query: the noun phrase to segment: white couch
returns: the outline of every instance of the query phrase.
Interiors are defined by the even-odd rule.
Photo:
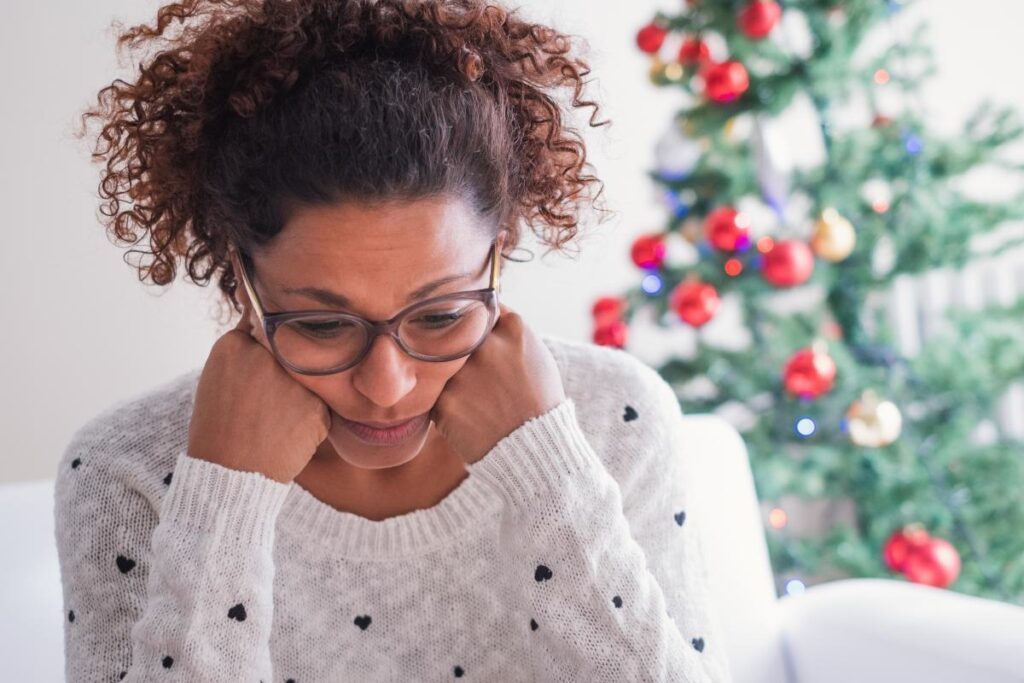
[[[684,433],[692,445],[694,489],[691,518],[700,530],[710,569],[711,591],[725,631],[726,646],[736,683],[918,683],[1024,683],[1024,608],[895,580],[855,579],[817,585],[800,594],[776,598],[761,518],[743,439],[724,419],[711,415],[686,415]],[[0,485],[0,661],[3,669],[2,680],[44,683],[63,680],[63,608],[53,529],[53,480]]]

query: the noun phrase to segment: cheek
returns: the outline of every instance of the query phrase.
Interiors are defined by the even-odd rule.
[[[436,363],[437,369],[434,373],[429,376],[432,384],[436,383],[438,390],[460,371],[468,361],[471,356],[466,357],[445,363]]]
[[[335,377],[327,376],[315,376],[305,375],[286,370],[292,379],[330,405],[338,403],[335,399],[340,395],[339,387],[343,386],[343,383],[339,383]]]

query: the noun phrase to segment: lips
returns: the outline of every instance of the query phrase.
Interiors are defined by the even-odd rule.
[[[392,445],[397,444],[418,433],[429,423],[428,413],[424,413],[390,429],[379,429],[342,418],[348,431],[364,442],[375,445]]]
[[[403,420],[387,423],[383,422],[361,421],[349,420],[349,422],[377,429],[391,429],[405,424],[412,420],[422,418],[422,414]]]

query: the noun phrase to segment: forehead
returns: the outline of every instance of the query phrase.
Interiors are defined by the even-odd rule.
[[[460,198],[446,195],[409,201],[396,201],[376,203],[347,202],[325,205],[311,205],[294,208],[268,251],[270,256],[279,260],[290,258],[344,258],[347,263],[357,265],[386,259],[400,258],[407,254],[429,256],[436,251],[442,255],[482,230],[470,206]]]
[[[268,246],[253,256],[258,294],[268,299],[265,305],[272,310],[297,310],[313,308],[338,308],[383,320],[418,298],[484,287],[491,242],[490,231],[478,222],[473,211],[462,201],[441,198],[375,205],[351,203],[300,208],[292,212],[284,228]],[[446,276],[449,281],[429,290],[424,286]]]

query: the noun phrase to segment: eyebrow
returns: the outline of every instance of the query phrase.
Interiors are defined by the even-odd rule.
[[[317,287],[303,287],[299,288],[283,288],[283,292],[289,294],[297,294],[306,296],[326,305],[346,308],[351,306],[351,301],[343,295]],[[425,297],[446,283],[473,277],[475,273],[469,272],[445,276],[427,283],[412,291],[406,299],[406,303],[411,303]]]

